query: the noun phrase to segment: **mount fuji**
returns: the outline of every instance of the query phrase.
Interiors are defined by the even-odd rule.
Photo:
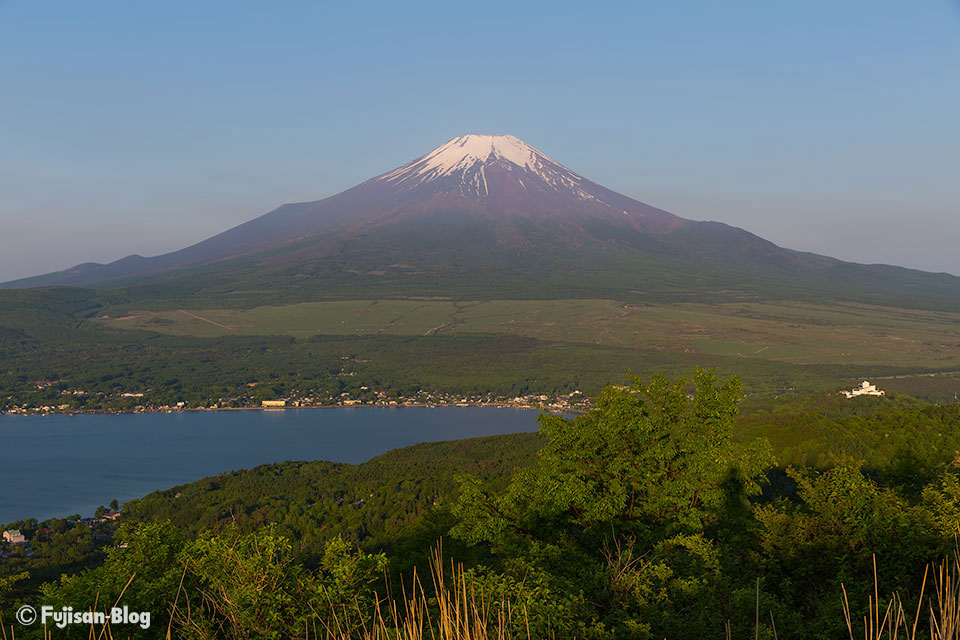
[[[882,265],[861,265],[782,248],[746,231],[720,223],[688,220],[622,195],[580,176],[513,135],[467,135],[455,138],[419,158],[324,200],[286,205],[187,248],[151,258],[132,255],[109,264],[87,263],[59,272],[8,283],[4,287],[89,286],[104,288],[171,285],[194,295],[229,294],[251,289],[287,292],[286,296],[345,296],[618,297],[651,296],[686,299],[722,296],[819,298],[825,295],[877,302],[953,308],[960,286],[960,278]]]

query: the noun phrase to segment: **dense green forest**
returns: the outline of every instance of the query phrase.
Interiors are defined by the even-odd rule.
[[[684,381],[657,376],[604,390],[589,413],[572,419],[543,413],[540,433],[421,445],[392,452],[360,465],[292,461],[226,474],[158,492],[123,505],[120,528],[107,543],[98,543],[87,528],[72,522],[18,523],[30,537],[43,528],[49,541],[33,558],[10,558],[2,562],[2,611],[11,612],[22,601],[63,606],[121,600],[133,609],[155,612],[153,634],[126,626],[113,629],[114,637],[156,637],[158,627],[184,638],[414,637],[373,634],[372,629],[402,627],[404,604],[392,613],[376,603],[404,603],[421,585],[423,609],[437,625],[443,618],[445,587],[428,579],[435,549],[443,548],[439,573],[481,599],[490,631],[521,638],[680,638],[729,637],[847,638],[844,602],[848,602],[856,631],[878,594],[882,611],[891,603],[915,618],[926,566],[953,552],[960,515],[960,478],[955,465],[960,445],[960,405],[936,406],[900,394],[837,401],[834,394],[812,394],[792,402],[743,401],[741,381],[699,371]],[[54,637],[86,637],[90,629],[59,630]],[[928,575],[923,613],[935,588]]]

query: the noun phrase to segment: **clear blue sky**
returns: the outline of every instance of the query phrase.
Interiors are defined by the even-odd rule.
[[[131,253],[153,255],[185,246],[288,202],[319,199],[395,167],[462,133],[512,133],[591,180],[688,218],[718,220],[748,229],[781,245],[863,262],[883,262],[960,274],[960,9],[958,0],[873,0],[609,2],[285,2],[0,0],[0,281],[63,268],[85,261],[109,261]]]

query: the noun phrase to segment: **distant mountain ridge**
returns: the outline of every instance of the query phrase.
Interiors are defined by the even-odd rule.
[[[660,291],[739,290],[752,295],[765,290],[820,295],[866,295],[867,300],[892,293],[924,300],[960,292],[960,278],[893,267],[858,265],[823,256],[784,249],[746,231],[720,223],[691,221],[617,193],[577,174],[514,136],[470,134],[454,138],[424,156],[333,196],[318,201],[283,205],[264,215],[181,250],[150,258],[133,255],[109,264],[84,263],[67,270],[7,283],[4,287],[81,286],[103,287],[189,278],[217,291],[229,291],[233,284],[314,287],[313,277],[343,291],[372,286],[386,292],[428,294],[456,291],[457,281],[473,282],[478,291],[496,295],[498,283],[522,283],[540,279],[550,291],[563,281],[581,294],[600,285],[614,291]]]

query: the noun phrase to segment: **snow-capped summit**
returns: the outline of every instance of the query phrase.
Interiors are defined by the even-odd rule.
[[[550,158],[525,142],[511,135],[494,135],[468,134],[454,138],[425,155],[377,178],[402,188],[409,189],[442,179],[445,186],[457,189],[464,195],[488,196],[491,189],[487,179],[487,168],[493,166],[517,173],[517,180],[526,188],[521,171],[530,180],[541,180],[556,189],[566,188],[582,199],[589,199],[589,195],[579,188],[583,178]]]
[[[427,154],[383,176],[385,179],[400,182],[415,176],[425,179],[448,175],[454,172],[466,170],[477,164],[492,161],[501,161],[508,162],[523,168],[536,171],[542,167],[545,162],[558,166],[555,162],[528,144],[512,135],[491,135],[469,134],[454,138]]]

